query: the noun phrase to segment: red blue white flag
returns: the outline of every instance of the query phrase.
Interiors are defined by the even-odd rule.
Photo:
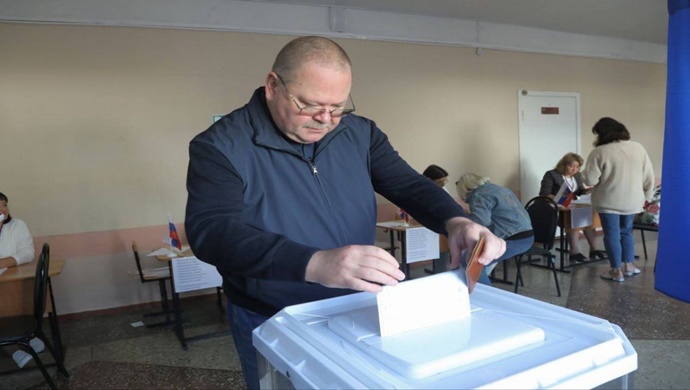
[[[399,215],[403,221],[407,224],[409,223],[410,219],[409,214],[403,210],[401,208],[399,211]]]
[[[170,216],[168,216],[169,224],[169,234],[170,242],[171,246],[175,247],[179,250],[183,249],[182,248],[181,242],[177,233],[176,228]]]

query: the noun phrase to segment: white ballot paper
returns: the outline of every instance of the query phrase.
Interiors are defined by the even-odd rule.
[[[439,258],[439,235],[436,233],[424,227],[419,227],[417,228],[410,228],[405,231],[406,237],[406,260],[408,264],[421,261]]]
[[[222,278],[215,267],[207,263],[205,263],[192,256],[193,257],[182,257],[172,259],[173,277],[175,291],[178,293],[222,286]]]
[[[377,303],[381,338],[426,327],[463,319],[470,316],[469,292],[465,280],[464,273],[459,271],[450,271],[428,277],[406,281],[394,286],[384,286],[383,291],[377,294]]]
[[[582,194],[584,195],[580,195],[577,199],[574,199],[571,203],[571,205],[582,204],[587,205],[591,205],[591,194]]]
[[[176,257],[180,254],[190,249],[191,248],[187,245],[183,245],[181,250],[178,249],[173,247],[172,250],[167,247],[163,247],[149,253],[147,256],[157,256]]]
[[[385,222],[378,222],[377,225],[378,227],[385,228],[402,227],[409,226],[409,224],[407,224],[403,221],[389,221]]]

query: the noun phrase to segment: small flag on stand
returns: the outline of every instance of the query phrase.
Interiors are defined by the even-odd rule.
[[[408,225],[409,223],[410,218],[408,213],[401,209],[400,208],[399,214],[405,225]]]
[[[169,225],[169,235],[170,243],[171,247],[175,247],[179,250],[183,249],[182,248],[181,242],[180,240],[174,224],[170,215],[168,215]]]

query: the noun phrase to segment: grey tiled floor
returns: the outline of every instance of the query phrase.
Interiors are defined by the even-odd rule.
[[[188,344],[188,350],[184,352],[170,327],[131,327],[132,323],[142,320],[142,315],[153,309],[136,309],[117,314],[96,316],[74,320],[63,320],[60,325],[66,357],[66,365],[71,377],[67,379],[56,373],[56,367],[48,368],[58,387],[68,389],[149,389],[170,388],[181,389],[244,388],[239,361],[235,353],[232,339],[229,335],[199,340]],[[213,296],[189,298],[183,301],[185,335],[190,336],[227,330],[227,321],[224,313],[220,311]],[[24,369],[9,375],[0,376],[0,389],[47,388],[39,369]],[[17,369],[9,355],[14,349],[0,349],[0,371]],[[53,361],[45,351],[41,356],[44,360]],[[154,322],[158,321],[155,317],[144,322]]]
[[[143,310],[131,310],[124,313],[63,321],[61,325],[70,378],[66,379],[55,373],[55,367],[49,368],[59,387],[68,389],[124,388],[244,388],[239,366],[230,336],[202,340],[190,343],[188,352],[181,349],[172,330],[164,328],[132,328],[130,323],[140,320]],[[690,389],[690,305],[669,298],[654,289],[654,259],[656,255],[657,233],[646,233],[649,260],[639,259],[636,264],[644,272],[620,284],[602,280],[599,276],[609,268],[605,260],[571,268],[572,273],[558,273],[562,296],[557,298],[553,277],[550,271],[528,266],[523,267],[524,286],[519,289],[520,294],[607,319],[621,327],[638,353],[638,369],[634,376],[634,387],[640,389]],[[195,334],[226,329],[228,323],[212,299],[194,299],[183,303],[186,313],[185,329],[191,334]],[[38,370],[22,370],[9,375],[0,376],[0,389],[47,388]],[[9,356],[12,350],[0,350],[0,370],[16,368]],[[424,267],[414,267],[412,272],[415,277],[425,276]],[[513,263],[508,264],[508,279],[515,279],[515,269]],[[494,287],[511,291],[514,287],[494,282]],[[637,252],[642,255],[642,245],[638,242]],[[500,277],[501,266],[496,270]]]

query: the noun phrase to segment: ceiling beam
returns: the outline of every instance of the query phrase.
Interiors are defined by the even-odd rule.
[[[335,38],[347,38],[445,45],[452,45],[504,50],[662,63],[666,62],[666,45],[620,39],[461,19],[364,10],[351,8],[232,0],[109,0],[105,1],[83,0],[0,0],[0,21],[5,22],[171,28],[248,32],[293,35],[320,35]]]

